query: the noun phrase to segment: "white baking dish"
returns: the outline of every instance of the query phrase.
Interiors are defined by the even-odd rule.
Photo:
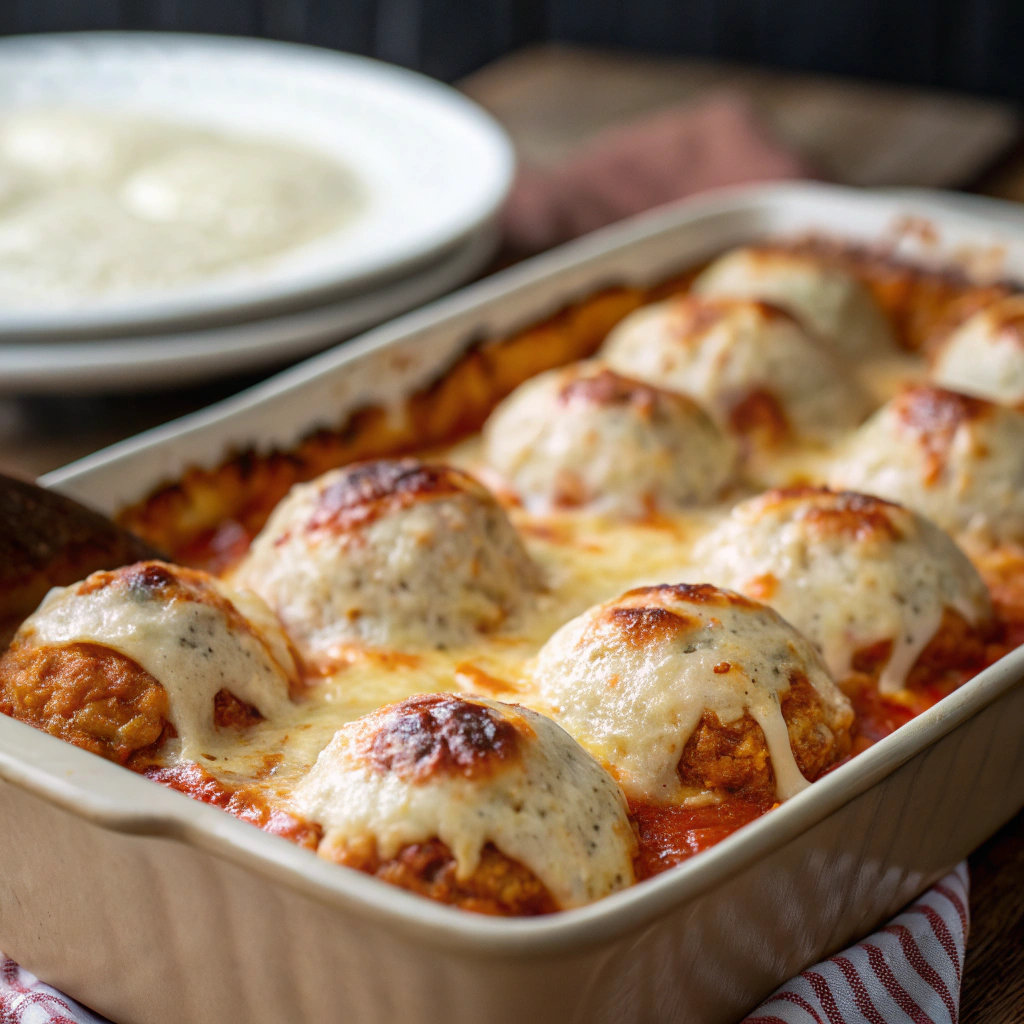
[[[0,717],[0,948],[67,992],[121,1022],[287,1021],[420,1022],[723,1022],[736,1019],[786,977],[865,932],[936,879],[1024,805],[1024,649],[1005,658],[913,722],[720,845],[666,874],[586,908],[535,920],[494,920],[443,907],[325,862],[306,851],[7,718]],[[818,230],[854,239],[879,240],[909,215],[929,221],[929,230],[908,233],[904,245],[927,257],[969,256],[1024,278],[1024,229],[1000,232],[989,217],[960,216],[935,205],[814,185],[744,189],[654,213],[512,269],[304,364],[229,402],[124,443],[47,477],[45,483],[110,512],[193,464],[214,464],[232,447],[288,445],[316,426],[339,424],[355,406],[398,399],[438,374],[471,341],[510,332],[607,283],[653,281],[732,245],[766,235]]]

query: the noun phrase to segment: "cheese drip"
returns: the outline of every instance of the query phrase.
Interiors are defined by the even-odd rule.
[[[726,726],[748,713],[762,728],[774,772],[777,798],[785,801],[809,785],[796,763],[779,700],[795,678],[806,678],[824,702],[826,717],[823,728],[848,728],[853,713],[810,644],[770,609],[711,587],[647,587],[590,610],[557,631],[540,652],[531,671],[541,701],[573,736],[611,767],[629,797],[653,803],[676,803],[694,794],[682,786],[677,769],[687,743],[705,712],[711,712]],[[713,595],[689,600],[688,592]]]
[[[702,578],[765,601],[814,643],[836,680],[850,676],[855,654],[879,643],[891,642],[891,652],[878,680],[881,693],[892,694],[904,688],[908,674],[939,629],[946,608],[955,610],[973,627],[991,618],[991,607],[985,585],[971,563],[948,536],[930,522],[905,509],[865,496],[808,491],[795,493],[773,492],[735,506],[730,517],[698,545],[695,555]]]
[[[21,634],[28,642],[40,645],[92,643],[113,649],[136,662],[162,685],[168,694],[170,720],[179,735],[181,758],[194,760],[217,745],[213,698],[224,688],[238,699],[255,707],[264,718],[272,718],[288,705],[289,680],[296,672],[286,642],[257,595],[241,595],[218,583],[217,590],[235,604],[251,628],[235,624],[214,604],[180,598],[166,600],[145,591],[110,585],[83,595],[76,586],[53,589],[22,627]],[[252,621],[258,613],[262,622]]]
[[[578,907],[633,883],[635,842],[622,792],[600,765],[552,721],[530,710],[479,698],[471,699],[509,717],[526,720],[520,757],[480,779],[440,773],[426,780],[412,780],[369,763],[362,751],[362,722],[340,729],[294,792],[293,804],[298,814],[325,827],[325,843],[372,838],[382,859],[391,859],[406,845],[440,838],[453,853],[458,878],[464,880],[474,873],[487,842],[534,873],[562,908]]]

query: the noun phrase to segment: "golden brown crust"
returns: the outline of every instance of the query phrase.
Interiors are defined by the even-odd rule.
[[[734,432],[754,443],[757,447],[771,447],[781,445],[792,437],[792,429],[779,400],[772,392],[764,388],[752,389],[745,397],[733,405],[729,412],[729,424]]]
[[[686,294],[673,299],[672,308],[674,329],[673,336],[681,343],[688,345],[695,344],[726,317],[732,311],[741,306],[756,312],[766,321],[786,322],[800,325],[800,321],[792,314],[778,305],[751,297],[735,298]]]
[[[807,486],[775,489],[764,494],[758,501],[759,509],[765,511],[776,510],[790,503],[802,505],[800,521],[818,538],[843,537],[862,542],[872,537],[895,540],[899,539],[900,534],[891,517],[891,512],[900,507],[877,497],[853,492],[836,492],[827,488]],[[803,503],[817,497],[829,498],[827,504]]]
[[[663,602],[681,602],[725,608],[732,607],[751,609],[759,607],[755,602],[740,594],[718,588],[709,584],[685,584],[665,584],[636,588],[627,592],[612,606],[600,609],[590,629],[601,629],[604,624],[608,626],[629,645],[639,650],[649,650],[651,645],[693,629],[698,620],[674,609],[664,607]],[[590,642],[589,630],[578,641],[584,645]]]
[[[576,376],[564,384],[558,394],[558,400],[562,405],[569,406],[576,404],[603,407],[629,405],[649,414],[659,401],[669,397],[669,393],[663,392],[647,384],[622,376],[607,368],[602,368],[595,373],[583,376]]]
[[[346,532],[363,527],[382,517],[408,508],[417,503],[460,494],[469,494],[481,500],[492,501],[490,494],[468,474],[449,466],[426,464],[410,458],[406,459],[383,460],[354,464],[320,493],[318,506],[305,527],[310,531],[327,529],[338,532]]]
[[[114,570],[94,573],[76,586],[74,594],[84,597],[107,588],[123,589],[147,599],[156,599],[166,603],[181,601],[206,605],[218,611],[225,619],[230,630],[250,635],[264,648],[271,659],[276,660],[265,635],[252,624],[227,597],[220,592],[207,572],[154,560],[137,563]],[[289,678],[289,690],[292,697],[300,696],[304,688],[301,679]],[[289,649],[296,665],[300,664],[298,653],[289,645]]]
[[[699,338],[720,323],[726,314],[727,304],[712,298],[690,294],[677,297],[672,303],[671,307],[676,327],[674,336],[682,340]]]
[[[730,794],[767,807],[775,798],[775,779],[770,754],[761,728],[749,713],[731,723],[722,723],[714,712],[705,711],[683,750],[677,769],[680,780],[685,786]],[[779,695],[782,714],[788,728],[791,747],[798,766],[806,779],[813,781],[849,753],[852,741],[849,727],[822,729],[821,724],[828,718],[822,698],[806,678],[798,676],[791,680],[789,688]]]
[[[681,584],[661,584],[652,586],[635,588],[626,592],[619,600],[643,596],[648,596],[655,600],[663,599],[722,607],[732,607],[748,609],[756,609],[758,605],[741,594],[704,583],[698,584],[679,583]]]
[[[437,838],[427,842],[407,845],[389,860],[380,860],[374,846],[321,846],[320,854],[337,863],[363,871],[392,884],[436,901],[479,913],[502,916],[532,916],[554,912],[558,907],[549,891],[529,869],[501,853],[493,844],[487,844],[482,851],[479,865],[468,879],[457,879],[455,858],[448,847]]]
[[[367,719],[362,752],[367,763],[381,773],[393,773],[410,782],[420,783],[442,776],[457,776],[468,780],[487,777],[500,767],[516,762],[521,757],[521,738],[529,728],[525,721],[515,723],[485,705],[449,693],[416,695],[382,709]]]
[[[94,573],[76,586],[74,594],[84,597],[108,588],[123,589],[148,599],[157,599],[165,603],[183,601],[207,605],[221,612],[233,630],[249,633],[264,641],[237,608],[213,586],[209,577],[203,572],[158,561],[152,560],[137,563],[114,570]]]
[[[15,642],[0,659],[0,712],[123,765],[134,755],[157,746],[172,730],[167,695],[162,686],[134,661],[110,649],[87,643],[40,647]]]
[[[945,469],[956,434],[961,426],[990,416],[994,408],[993,404],[981,399],[936,387],[919,386],[905,389],[891,402],[892,411],[904,427],[912,433],[926,454],[927,462],[926,484],[935,482]]]
[[[685,630],[692,628],[696,620],[665,608],[656,606],[650,607],[616,606],[604,610],[602,616],[625,641],[629,645],[640,650],[649,649],[651,645]]]

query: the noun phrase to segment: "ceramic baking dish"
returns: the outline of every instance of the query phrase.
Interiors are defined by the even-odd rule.
[[[322,861],[306,851],[10,719],[0,717],[0,948],[52,983],[119,1022],[195,1022],[349,1021],[370,1024],[517,1022],[727,1022],[741,1016],[785,978],[870,929],[936,879],[1024,805],[1024,653],[1021,648],[914,721],[721,844],[670,872],[583,909],[532,920],[491,919],[447,908]],[[501,336],[609,283],[649,283],[740,242],[813,230],[871,242],[890,236],[919,258],[969,259],[975,272],[1024,276],[1024,228],[1001,229],[987,213],[961,215],[933,202],[802,185],[742,190],[656,212],[512,269],[318,357],[228,402],[100,453],[45,478],[46,484],[110,512],[195,464],[212,465],[234,448],[288,446],[316,426],[337,425],[354,406],[398,400],[437,375],[472,341]]]

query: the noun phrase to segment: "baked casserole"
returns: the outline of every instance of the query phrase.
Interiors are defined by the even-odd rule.
[[[739,249],[650,289],[611,287],[514,336],[477,345],[400,410],[371,407],[281,453],[236,455],[213,469],[196,469],[120,515],[123,523],[174,560],[139,562],[50,592],[0,660],[0,711],[315,851],[318,856],[467,911],[522,916],[581,906],[675,866],[769,811],[934,704],[1021,642],[1024,611],[1024,328],[1014,288],[902,263],[884,254],[814,238]]]

